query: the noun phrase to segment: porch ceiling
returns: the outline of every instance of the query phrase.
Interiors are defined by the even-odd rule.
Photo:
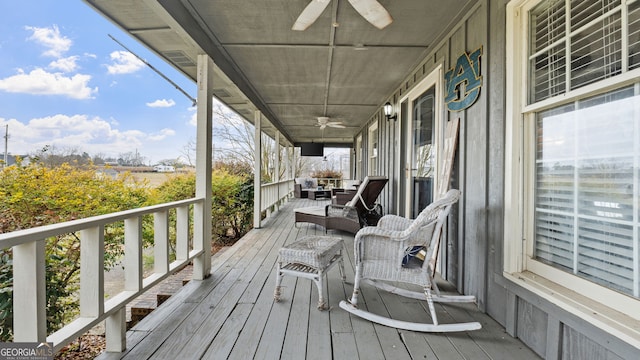
[[[382,31],[369,24],[346,0],[333,0],[314,24],[305,31],[292,31],[291,27],[310,0],[264,0],[248,1],[224,0],[83,0],[140,42],[195,81],[197,54],[208,53],[216,64],[215,96],[253,123],[253,110],[259,109],[271,123],[265,130],[272,135],[276,128],[292,143],[320,141],[351,144],[356,133],[374,114],[425,56],[427,52],[473,0],[379,0],[395,20]],[[318,116],[328,116],[334,121],[342,121],[346,129],[325,128],[324,135],[316,125]]]

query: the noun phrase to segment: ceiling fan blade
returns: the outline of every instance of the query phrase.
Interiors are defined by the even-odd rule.
[[[330,122],[326,124],[330,127],[339,128],[345,128],[345,126],[340,122]]]
[[[324,130],[327,125],[326,124],[322,124],[318,126],[321,128],[319,129]]]
[[[382,29],[392,23],[393,19],[386,9],[376,0],[348,0],[350,4],[354,7],[356,11],[362,15],[366,20],[379,29]]]
[[[326,8],[330,1],[331,0],[311,0],[305,9],[301,13],[292,27],[292,30],[301,31],[306,30],[309,26],[313,24]]]

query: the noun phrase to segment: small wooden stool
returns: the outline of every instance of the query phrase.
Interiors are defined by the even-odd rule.
[[[290,275],[307,278],[314,281],[318,289],[319,296],[318,309],[323,310],[327,309],[322,290],[322,280],[328,270],[338,262],[340,265],[340,272],[343,282],[346,279],[344,269],[344,265],[342,255],[344,244],[341,238],[326,236],[317,236],[313,235],[304,237],[297,241],[285,246],[279,250],[279,257],[277,267],[277,273],[276,284],[274,294],[274,300],[279,302],[281,293],[281,283],[283,275]]]

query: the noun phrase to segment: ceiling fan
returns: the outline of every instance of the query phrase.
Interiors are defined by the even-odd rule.
[[[339,121],[330,121],[330,117],[317,117],[318,123],[316,126],[319,126],[323,131],[326,127],[341,128],[345,128],[345,126]]]
[[[363,16],[367,21],[379,29],[382,29],[391,23],[393,20],[387,10],[376,0],[348,0],[349,2],[359,14]],[[331,0],[311,0],[307,6],[299,16],[292,28],[292,30],[301,31],[305,30],[314,23],[328,5]]]

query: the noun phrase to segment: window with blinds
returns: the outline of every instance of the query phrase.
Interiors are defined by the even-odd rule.
[[[628,11],[628,39],[629,55],[628,53],[629,61],[629,69],[634,69],[640,67],[640,1],[636,1],[629,6]]]
[[[640,67],[640,1],[629,1],[624,4],[620,0],[547,0],[541,2],[529,12],[529,103],[534,103]]]
[[[639,233],[640,229],[638,200],[640,189],[640,85],[636,84],[536,114],[535,207],[535,259],[613,289],[640,298],[640,246]]]

